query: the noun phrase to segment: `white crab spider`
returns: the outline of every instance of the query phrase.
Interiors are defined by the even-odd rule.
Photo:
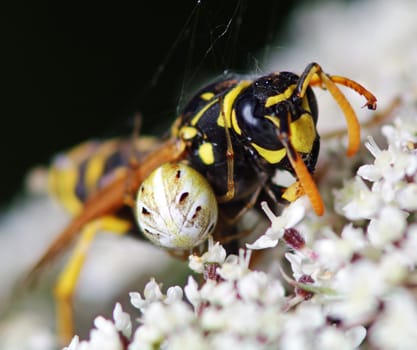
[[[213,231],[217,222],[218,210],[216,198],[208,182],[199,172],[187,165],[180,163],[166,163],[154,170],[139,188],[136,203],[136,215],[140,229],[149,240],[159,246],[170,249],[191,249],[203,243]]]

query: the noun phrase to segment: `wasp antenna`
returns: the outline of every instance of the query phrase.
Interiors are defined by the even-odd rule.
[[[347,155],[350,156],[354,155],[359,149],[360,145],[360,125],[356,115],[351,105],[342,92],[335,84],[339,84],[347,87],[355,91],[366,98],[366,106],[370,109],[376,109],[376,97],[361,85],[353,80],[340,76],[331,76],[323,72],[322,67],[318,64],[313,62],[308,65],[302,74],[297,89],[297,93],[299,97],[303,97],[305,94],[308,86],[321,85],[327,89],[335,100],[343,112],[347,123],[348,131],[348,144]]]
[[[330,93],[337,103],[344,114],[347,125],[348,131],[348,142],[347,155],[352,156],[358,152],[360,145],[360,124],[354,111],[351,105],[342,92],[336,85],[334,81],[326,74],[323,72],[319,73],[321,79]]]
[[[363,107],[367,106],[366,107],[371,110],[375,110],[377,107],[377,100],[375,96],[373,94],[360,84],[348,78],[341,76],[335,76],[331,75],[333,76],[329,76],[330,80],[337,84],[345,86],[353,90],[363,97],[367,100],[364,106]]]

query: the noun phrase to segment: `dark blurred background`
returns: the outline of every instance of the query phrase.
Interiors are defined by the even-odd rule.
[[[186,1],[137,1],[104,3],[100,2],[13,2],[2,10],[2,84],[0,155],[1,168],[0,189],[0,205],[5,206],[21,190],[24,177],[33,166],[48,163],[53,155],[87,139],[129,134],[133,115],[139,111],[143,117],[142,132],[160,134],[169,127],[182,103],[202,82],[220,75],[225,69],[240,72],[250,72],[262,67],[262,60],[274,46],[285,46],[285,35],[281,34],[289,15],[299,1],[253,1],[190,0]]]

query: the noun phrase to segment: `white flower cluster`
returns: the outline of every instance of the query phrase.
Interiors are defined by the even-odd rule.
[[[79,341],[79,337],[75,336],[68,347],[64,348],[64,350],[109,350],[124,349],[124,340],[131,336],[132,326],[130,315],[123,311],[121,306],[118,302],[114,308],[113,315],[114,321],[105,319],[101,316],[99,316],[94,320],[95,329],[91,330],[90,335],[90,341]]]
[[[361,166],[355,177],[334,193],[336,211],[345,217],[340,233],[328,225],[324,219],[307,215],[308,201],[302,198],[292,204],[277,218],[264,203],[263,208],[272,225],[267,231],[238,255],[227,255],[221,244],[210,241],[208,251],[201,256],[190,256],[189,265],[192,270],[204,276],[199,284],[191,275],[185,287],[169,287],[165,295],[154,279],[148,283],[143,294],[131,292],[131,303],[142,312],[138,326],[133,333],[130,318],[117,303],[114,313],[114,322],[97,317],[89,341],[80,341],[75,337],[67,350],[115,349],[273,349],[350,349],[369,346],[380,349],[415,349],[417,344],[417,301],[415,297],[417,253],[417,224],[416,220],[417,200],[417,110],[397,119],[392,124],[381,128],[388,142],[387,149],[381,149],[371,137],[366,145],[375,159],[373,163]],[[253,249],[260,250],[277,246],[281,241],[286,243],[285,259],[281,263],[281,279],[272,273],[252,270],[249,266]]]
[[[217,242],[202,258],[190,257],[190,265],[207,269],[214,265],[216,269],[212,276],[200,287],[194,278],[190,276],[184,290],[177,286],[168,288],[166,295],[162,293],[159,285],[152,279],[147,285],[143,297],[138,293],[131,293],[131,303],[143,312],[139,326],[130,341],[131,325],[130,318],[117,304],[114,313],[114,323],[99,317],[95,321],[96,328],[91,333],[90,341],[81,341],[75,336],[67,350],[116,349],[127,349],[131,350],[148,349],[266,349],[275,348],[280,345],[284,348],[296,348],[305,349],[312,342],[322,349],[332,349],[335,344],[344,343],[347,350],[363,340],[364,330],[358,327],[347,331],[333,327],[326,319],[319,305],[310,304],[301,306],[293,313],[288,312],[290,299],[285,296],[285,291],[281,282],[260,271],[251,271],[248,266],[250,259],[250,252],[241,252],[240,257],[232,255],[225,258],[225,251]],[[222,261],[217,260],[222,255]]]

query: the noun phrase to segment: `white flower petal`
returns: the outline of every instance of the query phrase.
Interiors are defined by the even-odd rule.
[[[64,347],[63,350],[77,350],[80,342],[79,339],[78,335],[75,335],[72,339],[68,347]]]
[[[146,300],[151,301],[156,301],[164,299],[160,287],[158,283],[157,284],[154,278],[150,278],[152,279],[146,284],[144,291],[144,296]]]
[[[129,295],[131,304],[136,308],[141,310],[147,303],[146,302],[138,292],[130,292]]]
[[[167,291],[167,295],[164,301],[167,305],[168,304],[181,300],[182,300],[183,296],[183,290],[178,286],[171,286],[173,287],[169,287]]]
[[[401,209],[403,209],[409,211],[416,211],[417,209],[417,184],[415,183],[410,183],[412,184],[408,184],[403,188],[398,191],[396,195],[396,200]]]
[[[185,295],[188,300],[193,306],[195,310],[197,310],[201,303],[201,297],[198,289],[198,285],[194,278],[190,276],[189,275],[187,284],[184,288]]]
[[[364,179],[373,182],[378,181],[382,176],[381,172],[373,165],[366,164],[368,165],[363,165],[358,169],[357,174]]]
[[[376,321],[376,322],[370,331],[370,338],[373,344],[376,348],[387,349],[415,349],[417,342],[417,329],[415,326],[417,323],[417,305],[414,297],[403,290],[392,296],[386,301],[384,310],[381,316]]]
[[[279,240],[277,239],[273,239],[267,235],[266,234],[261,236],[253,243],[251,244],[246,244],[247,248],[255,250],[262,249],[271,248],[275,247],[278,243]]]
[[[89,348],[91,350],[123,350],[123,343],[122,345],[118,331],[113,323],[109,320],[107,320],[100,316],[99,316],[93,321],[96,329],[92,329],[90,333]]]
[[[405,232],[406,222],[406,213],[405,213],[399,209],[392,206],[383,207],[377,218],[372,219],[370,222],[367,230],[369,239],[371,243],[378,247],[382,247],[388,244],[400,239]]]
[[[113,311],[113,317],[115,324],[116,329],[119,331],[128,338],[131,336],[132,332],[132,326],[131,319],[129,314],[123,311],[120,303],[116,303],[115,307]]]

